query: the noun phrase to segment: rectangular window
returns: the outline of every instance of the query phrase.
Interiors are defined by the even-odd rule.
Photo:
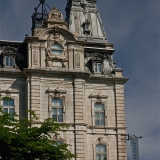
[[[14,99],[10,99],[9,101],[7,100],[3,100],[3,106],[4,112],[11,114],[13,114],[15,112],[14,103]]]
[[[107,160],[106,147],[105,145],[99,144],[97,145],[96,146],[96,160]]]
[[[62,100],[63,99],[52,99],[52,118],[54,119],[58,122],[63,122],[63,104],[61,103],[63,103]]]
[[[8,67],[13,67],[14,65],[14,58],[12,57],[5,57],[5,66]]]
[[[97,73],[101,73],[102,71],[102,67],[101,63],[94,63],[94,72]]]
[[[95,125],[101,126],[105,126],[105,114],[104,105],[100,103],[96,103],[94,104],[95,116]]]

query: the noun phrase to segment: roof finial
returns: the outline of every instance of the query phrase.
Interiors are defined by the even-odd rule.
[[[39,0],[41,4],[42,2],[42,4],[45,3],[45,0]]]

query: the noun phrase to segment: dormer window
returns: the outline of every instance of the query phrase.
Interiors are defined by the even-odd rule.
[[[93,54],[90,60],[90,62],[92,65],[92,73],[95,74],[103,74],[104,67],[104,63],[103,65],[104,61],[103,63],[104,59],[100,54],[94,53],[96,54]]]
[[[14,67],[15,63],[15,58],[7,56],[5,56],[4,59],[4,63],[5,67]]]
[[[100,63],[93,63],[93,69],[94,73],[101,73],[102,71],[102,64]]]
[[[15,66],[16,51],[15,49],[10,47],[7,47],[3,49],[0,55],[0,60],[1,58],[0,63],[1,67],[12,68],[16,67]]]

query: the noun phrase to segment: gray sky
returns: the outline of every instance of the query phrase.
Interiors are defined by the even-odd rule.
[[[160,105],[159,101],[160,97],[159,91],[160,87],[159,79],[160,67],[159,69],[160,58],[159,54],[160,48],[160,27],[159,23],[160,17],[160,4],[159,0],[98,0],[97,5],[106,31],[107,37],[110,42],[115,44],[114,60],[120,68],[124,69],[124,76],[130,79],[125,86],[125,103],[127,127],[128,127],[127,132],[129,133],[143,136],[139,143],[140,147],[140,160],[156,160],[160,159]],[[38,4],[39,0],[0,0],[0,40],[8,40],[23,41],[25,34],[31,35],[31,18],[34,8]],[[67,0],[48,0],[46,1],[52,8],[55,4],[60,9],[65,17],[65,8]],[[128,160],[130,160],[130,149],[128,146]]]

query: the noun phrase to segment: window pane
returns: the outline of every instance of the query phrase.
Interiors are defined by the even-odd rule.
[[[101,153],[106,153],[106,146],[104,145],[100,145],[100,149]]]
[[[99,104],[100,111],[104,111],[104,105],[103,104]]]
[[[99,111],[99,104],[97,103],[94,104],[95,110],[95,111]]]
[[[98,111],[104,111],[104,105],[99,103],[95,103],[94,106],[95,106],[95,110]]]
[[[61,45],[57,44],[53,44],[51,47],[51,51],[53,54],[58,55],[62,53],[62,49]]]
[[[107,146],[100,144],[96,146],[96,152],[99,153],[106,153],[106,147]]]
[[[63,116],[62,115],[58,115],[58,122],[63,122]]]
[[[100,113],[100,125],[103,126],[105,125],[105,122],[104,113]]]
[[[101,153],[101,150],[100,145],[97,145],[96,147],[96,151],[97,153]]]
[[[4,112],[8,113],[8,108],[4,108]]]
[[[99,72],[100,74],[101,70],[101,64],[97,64],[97,72]]]
[[[3,101],[3,106],[8,106],[9,102],[10,101],[4,100]]]
[[[104,155],[102,155],[102,160],[108,160],[106,158],[106,154]]]
[[[62,110],[63,109],[58,109],[58,115],[63,115]]]
[[[52,99],[52,106],[62,106],[62,100],[60,99]]]
[[[52,109],[52,115],[57,115],[57,109]]]
[[[54,44],[50,47],[53,49],[60,50],[62,50],[62,46],[58,44]]]
[[[9,57],[10,61],[10,66],[13,66],[13,58],[11,57]]]
[[[97,64],[94,64],[94,72],[97,72]]]
[[[6,57],[6,66],[9,66],[9,57]]]
[[[57,115],[52,115],[52,117],[56,122],[57,120]]]
[[[58,109],[58,122],[63,122],[63,116],[62,109]]]
[[[95,125],[99,125],[99,114],[97,113],[95,113]]]
[[[57,102],[58,106],[62,106],[62,100],[61,99],[57,99]]]
[[[57,121],[57,109],[52,109],[52,118]]]
[[[51,49],[51,51],[53,54],[58,55],[62,53],[62,50],[59,50]]]
[[[56,106],[57,99],[52,99],[52,106]]]
[[[10,100],[9,101],[9,106],[14,106],[14,100],[12,99]]]
[[[97,160],[101,160],[101,156],[97,154],[96,159]]]
[[[9,108],[9,113],[14,113],[14,108]]]

